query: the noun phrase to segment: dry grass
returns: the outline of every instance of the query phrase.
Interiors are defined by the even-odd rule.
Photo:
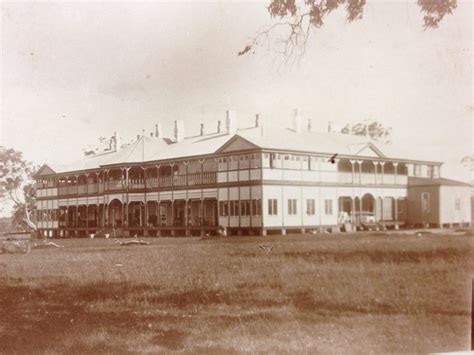
[[[27,255],[0,255],[0,353],[126,353],[181,351],[196,353],[249,352],[418,352],[468,350],[470,329],[470,287],[474,268],[473,237],[464,236],[430,235],[421,236],[357,234],[347,235],[231,238],[205,241],[195,238],[151,239],[151,246],[120,247],[111,240],[64,240],[65,249],[38,249]],[[267,254],[258,248],[259,243],[274,244],[273,252]]]

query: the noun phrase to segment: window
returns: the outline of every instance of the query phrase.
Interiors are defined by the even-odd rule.
[[[239,216],[240,214],[240,202],[237,200],[232,201],[234,204],[234,214],[235,212],[234,216]]]
[[[327,199],[325,201],[325,214],[327,215],[331,215],[333,214],[332,201],[333,200]]]
[[[250,200],[241,200],[240,203],[240,208],[241,216],[249,216],[250,214]]]
[[[427,168],[427,177],[432,178],[434,177],[434,166],[428,165]]]
[[[456,196],[455,199],[455,209],[456,211],[460,211],[461,209],[461,198],[458,196]]]
[[[417,164],[414,167],[414,176],[421,176],[421,165]]]
[[[423,192],[421,195],[421,204],[422,212],[425,213],[429,213],[430,211],[430,194],[426,192]]]
[[[224,216],[224,217],[229,215],[229,210],[228,201],[221,201],[220,204],[220,216]]]
[[[313,199],[307,199],[306,202],[307,202],[306,211],[307,215],[315,215],[315,200]]]
[[[277,199],[268,199],[268,215],[277,215],[278,213],[277,203]]]
[[[252,215],[255,216],[260,216],[261,214],[261,200],[259,199],[253,199],[252,202]]]
[[[290,159],[289,155],[285,155],[284,158],[284,160],[289,160]]]
[[[295,199],[288,199],[288,214],[291,215],[296,215],[297,213],[297,200]]]
[[[260,158],[262,157],[258,154],[253,154],[251,157],[252,161],[251,162],[251,167],[254,168],[259,168],[261,165]]]

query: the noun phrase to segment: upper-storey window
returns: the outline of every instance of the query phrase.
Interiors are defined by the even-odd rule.
[[[238,169],[238,156],[230,156],[228,159],[228,169],[230,170],[234,170]]]
[[[419,176],[417,177],[421,176],[421,165],[417,164],[415,164],[414,169],[414,176]]]
[[[427,165],[426,173],[426,177],[433,178],[434,172],[434,167],[431,165]]]
[[[248,169],[250,167],[249,156],[250,155],[241,155],[240,157],[239,168],[242,169]]]
[[[270,156],[270,167],[273,168],[281,168],[282,164],[281,157],[281,155],[276,153],[271,153]]]
[[[255,154],[251,154],[251,168],[257,168],[261,167],[261,154],[257,153],[253,153]]]
[[[226,157],[220,157],[218,160],[218,169],[219,171],[223,171],[227,170],[227,164],[228,158]]]

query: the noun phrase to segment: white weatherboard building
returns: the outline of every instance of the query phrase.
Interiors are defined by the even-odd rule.
[[[257,114],[253,127],[238,129],[236,113],[227,111],[224,128],[219,121],[216,132],[205,134],[202,125],[200,134],[190,137],[185,135],[183,121],[176,121],[173,139],[162,137],[160,126],[149,136],[139,136],[135,142],[122,148],[117,145],[117,136],[112,137],[110,150],[90,157],[66,167],[57,167],[45,164],[36,174],[37,190],[37,224],[40,231],[49,236],[81,236],[113,229],[123,235],[198,235],[206,233],[214,234],[224,226],[230,235],[301,232],[345,225],[364,227],[376,226],[397,228],[405,224],[457,225],[470,224],[469,184],[440,178],[441,162],[415,160],[405,157],[388,156],[368,137],[334,133],[320,133],[311,131],[311,123],[303,121],[296,110],[292,129],[262,125]],[[424,191],[419,180],[443,185],[456,186],[453,198],[437,199],[430,188]],[[433,218],[432,211],[442,209],[455,211],[442,218]],[[416,194],[410,194],[411,179],[416,179]],[[407,203],[409,197],[417,199],[418,203]],[[440,205],[440,201],[448,201],[454,206]]]

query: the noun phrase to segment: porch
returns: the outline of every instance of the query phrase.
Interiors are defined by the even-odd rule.
[[[385,227],[390,227],[397,228],[405,223],[404,211],[405,211],[406,202],[404,198],[387,197],[375,197],[371,194],[367,193],[361,197],[341,196],[338,200],[339,209],[338,220],[338,224],[351,223],[357,226],[366,226],[377,225]]]

